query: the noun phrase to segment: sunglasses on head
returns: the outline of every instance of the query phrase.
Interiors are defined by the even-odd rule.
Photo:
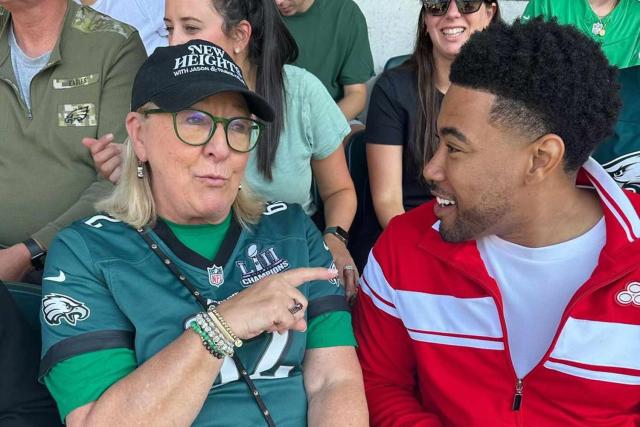
[[[434,16],[442,16],[446,14],[450,4],[453,0],[422,0],[422,2],[427,14]],[[469,14],[477,12],[484,1],[485,0],[455,0],[456,5],[460,13],[465,14]]]

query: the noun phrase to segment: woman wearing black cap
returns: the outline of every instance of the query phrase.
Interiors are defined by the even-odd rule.
[[[274,118],[268,102],[247,88],[239,68],[219,46],[197,39],[184,45],[158,49],[143,65],[135,78],[122,176],[113,195],[100,205],[105,213],[78,222],[61,232],[50,248],[43,281],[43,356],[40,375],[56,400],[67,425],[193,425],[197,426],[278,425],[367,425],[366,405],[343,288],[337,285],[337,272],[320,234],[299,206],[280,202],[264,205],[242,181],[249,152],[260,144],[263,122]]]
[[[335,259],[341,282],[345,284],[349,296],[354,296],[358,274],[354,262],[347,248],[348,232],[356,212],[356,194],[347,168],[342,142],[351,129],[342,113],[320,81],[312,74],[303,69],[291,65],[298,53],[295,41],[284,25],[273,0],[166,0],[165,21],[169,35],[169,45],[175,45],[197,38],[216,43],[228,52],[242,70],[249,86],[270,102],[276,113],[273,123],[264,130],[263,142],[250,156],[246,172],[247,180],[257,192],[268,200],[282,200],[289,203],[299,203],[308,215],[317,215],[319,209],[311,191],[313,179],[318,188],[325,228],[324,239]],[[121,162],[117,143],[107,145],[108,139],[84,141],[90,147],[100,173],[115,182],[119,175],[118,166]]]

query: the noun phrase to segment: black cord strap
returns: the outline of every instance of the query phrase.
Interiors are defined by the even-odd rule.
[[[148,229],[137,229],[137,231],[147,244],[152,251],[162,260],[164,265],[172,272],[183,286],[189,290],[189,291],[203,308],[205,312],[209,309],[207,301],[195,287],[167,256],[153,240],[148,233]],[[232,358],[241,377],[245,382],[249,388],[269,427],[277,427],[266,405],[243,363],[241,361],[238,355],[234,352]]]

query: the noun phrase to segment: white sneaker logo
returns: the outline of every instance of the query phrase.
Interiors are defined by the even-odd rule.
[[[43,278],[43,280],[47,280],[55,282],[64,282],[66,279],[66,277],[63,271],[60,270],[60,272],[58,276],[52,276]]]

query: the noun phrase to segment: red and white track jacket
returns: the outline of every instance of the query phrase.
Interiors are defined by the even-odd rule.
[[[568,304],[550,348],[536,367],[522,379],[517,379],[510,357],[501,297],[498,286],[488,274],[474,242],[451,244],[443,241],[434,227],[438,225],[431,202],[393,220],[374,247],[360,282],[362,290],[354,311],[354,323],[372,426],[591,426],[624,427],[640,426],[640,217],[640,196],[622,191],[598,164],[590,159],[580,172],[579,180],[596,188],[601,199],[605,216],[607,240],[592,276],[576,293]]]

